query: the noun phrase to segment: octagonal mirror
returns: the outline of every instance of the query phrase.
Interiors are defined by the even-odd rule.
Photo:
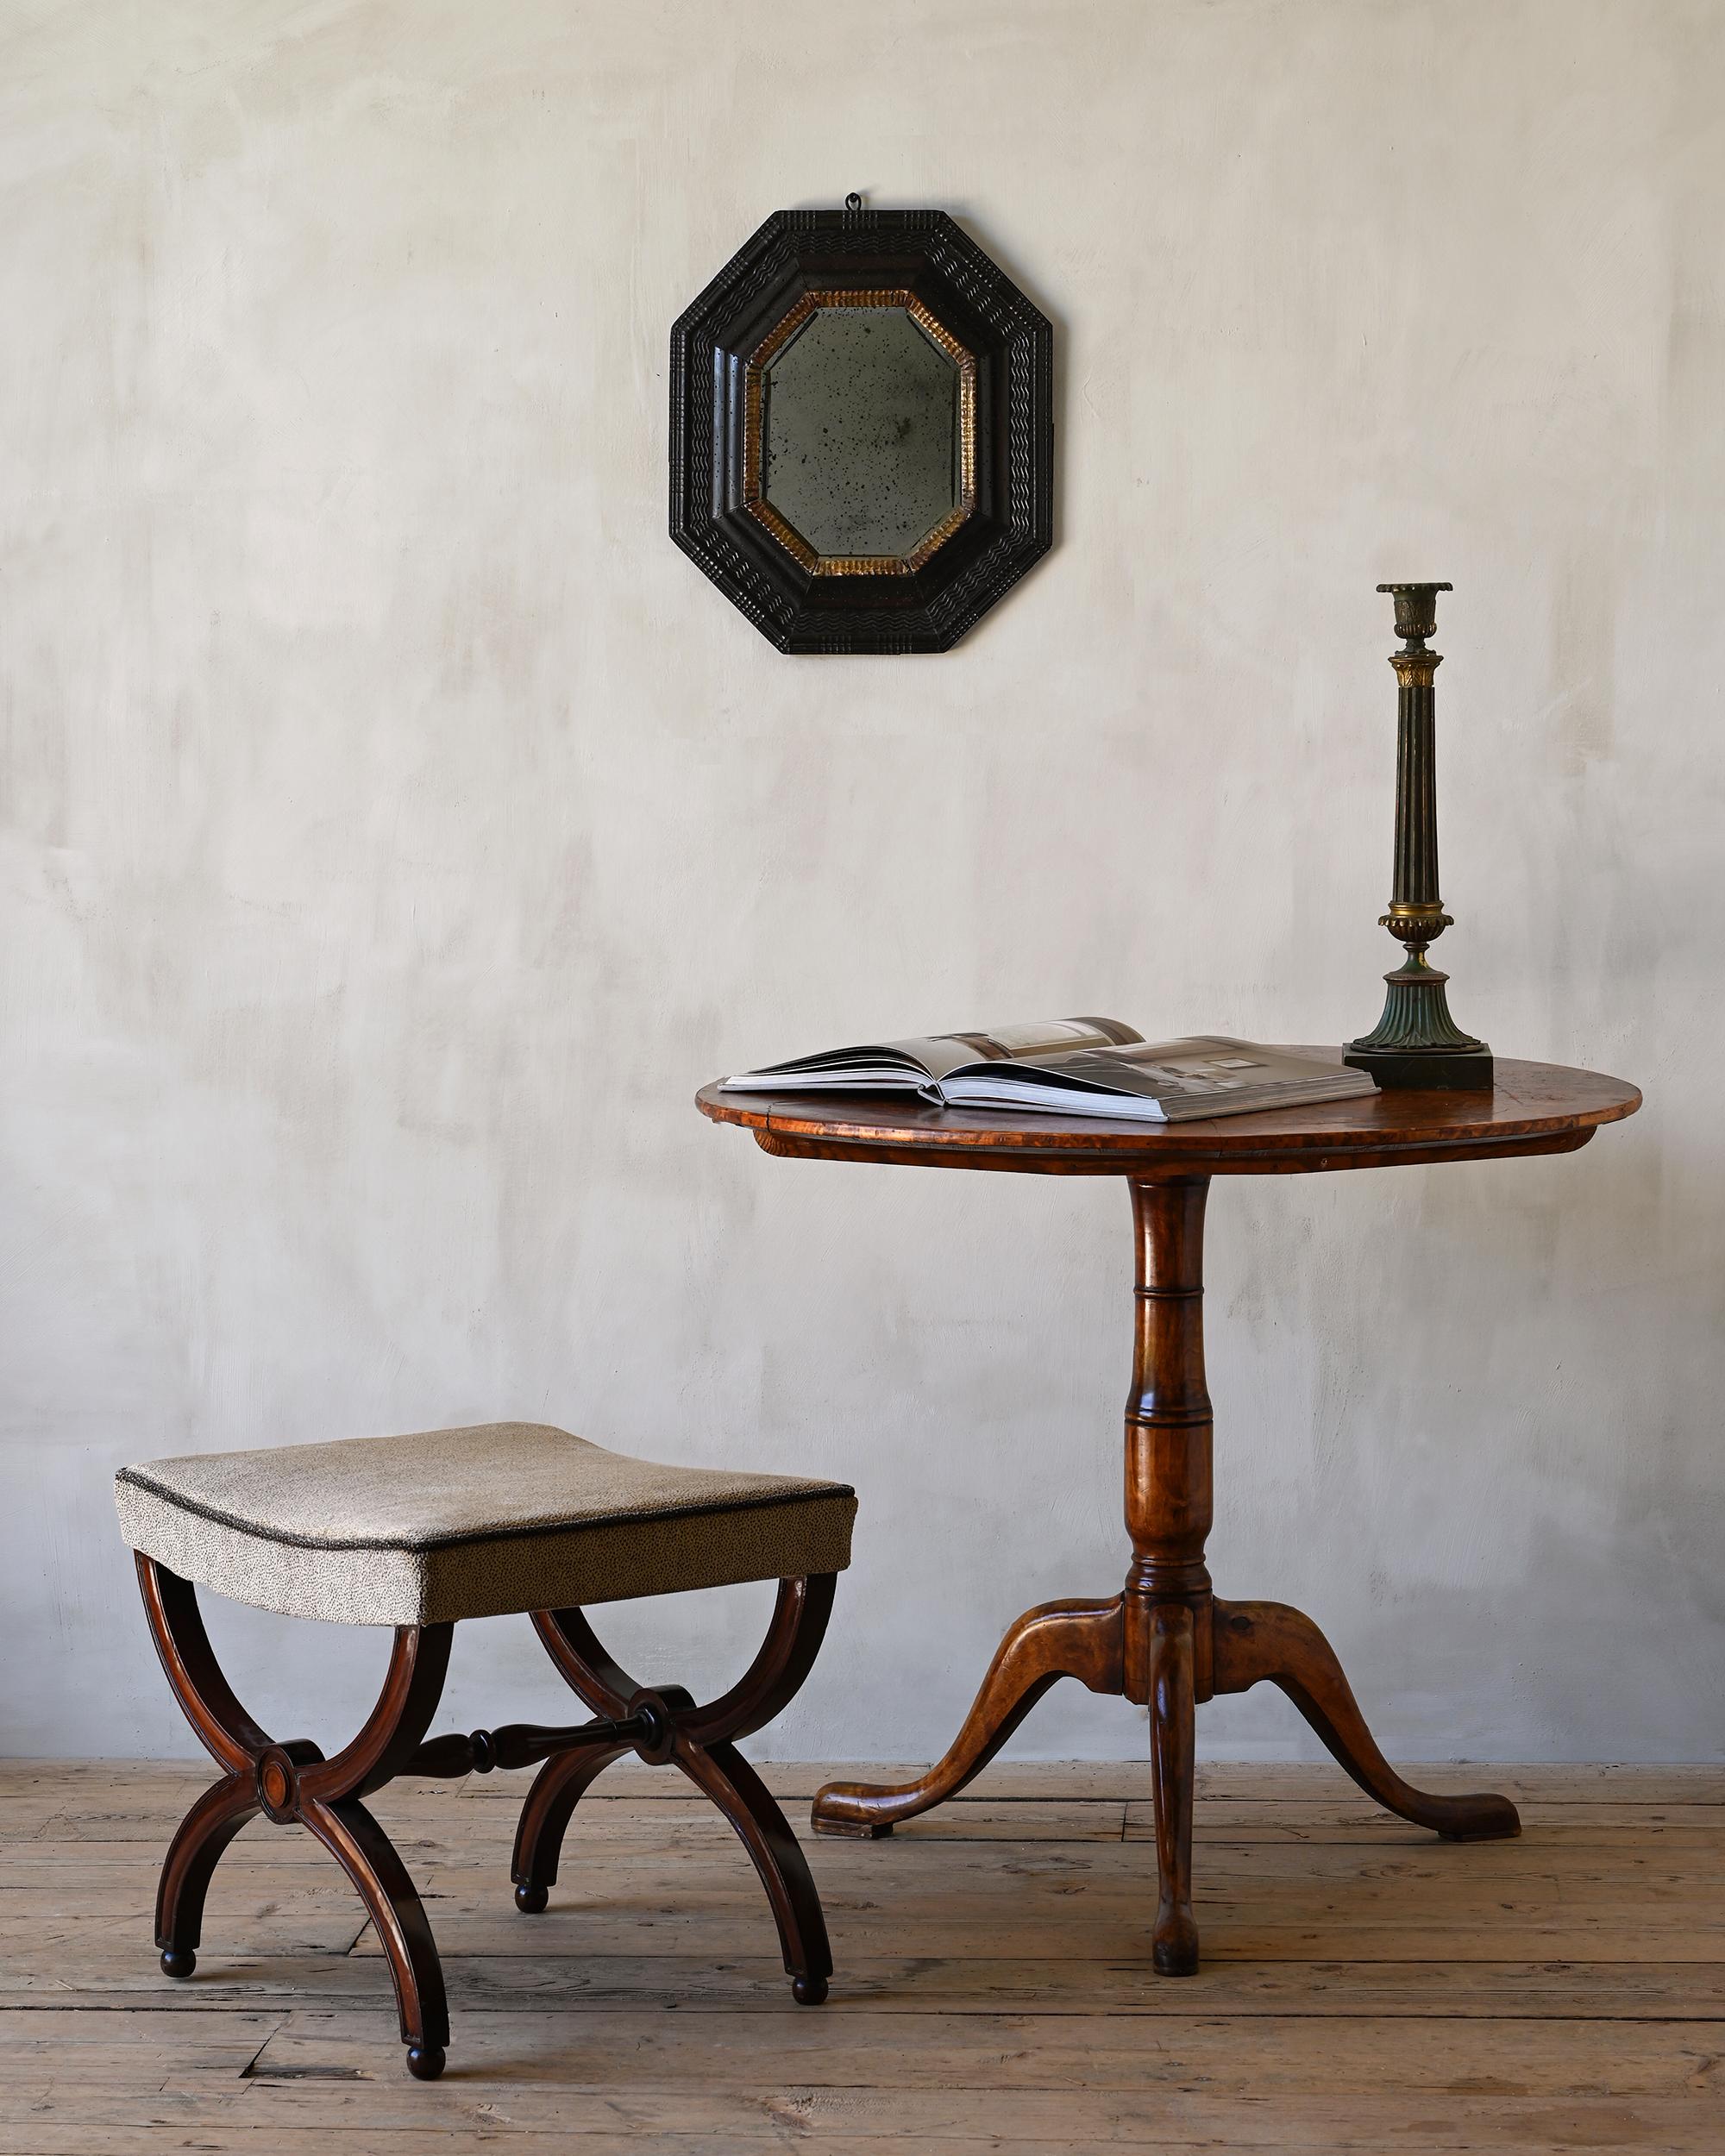
[[[671,530],[678,544],[781,651],[908,652],[948,649],[1049,548],[1051,484],[1051,329],[1042,315],[943,212],[781,212],[768,221],[679,321],[672,337]]]

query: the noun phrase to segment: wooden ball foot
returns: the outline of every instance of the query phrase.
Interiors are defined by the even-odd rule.
[[[825,1977],[809,1974],[800,1974],[794,1978],[792,1989],[794,1999],[800,2005],[814,2007],[823,2004],[827,1999],[829,1988],[828,1982]]]
[[[191,1948],[169,1948],[161,1951],[160,1965],[164,1975],[177,1980],[189,1979],[194,1972],[196,1965],[196,1953]]]
[[[514,1898],[518,1911],[528,1916],[543,1913],[549,1903],[549,1890],[543,1884],[518,1883],[514,1890]]]
[[[416,2044],[407,2047],[406,2062],[409,2073],[417,2079],[428,2082],[439,2078],[444,2069],[447,2057],[443,2047],[436,2045]]]

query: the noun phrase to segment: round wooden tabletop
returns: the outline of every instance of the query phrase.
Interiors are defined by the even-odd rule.
[[[1588,1142],[1596,1126],[1634,1114],[1642,1099],[1636,1087],[1614,1077],[1564,1067],[1498,1058],[1492,1093],[1388,1090],[1346,1100],[1167,1125],[994,1110],[936,1108],[909,1096],[728,1093],[709,1084],[695,1098],[710,1119],[749,1128],[762,1149],[777,1155],[1049,1174],[1164,1175],[1309,1172],[1573,1150]],[[1340,1062],[1334,1047],[1298,1051]]]

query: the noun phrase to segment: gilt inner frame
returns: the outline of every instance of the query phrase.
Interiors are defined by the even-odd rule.
[[[973,512],[976,495],[976,359],[910,290],[823,287],[806,291],[750,354],[744,367],[743,462],[743,504],[745,509],[806,572],[816,576],[908,576],[919,571]],[[819,553],[764,497],[762,407],[765,373],[774,358],[819,308],[869,308],[902,309],[930,340],[954,362],[958,375],[959,498],[951,511],[906,555],[828,555]]]

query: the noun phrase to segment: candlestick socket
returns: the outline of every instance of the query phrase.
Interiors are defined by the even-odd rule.
[[[1436,594],[1454,589],[1449,582],[1380,583],[1377,592],[1393,596],[1396,632],[1413,649],[1419,649],[1436,630]]]

